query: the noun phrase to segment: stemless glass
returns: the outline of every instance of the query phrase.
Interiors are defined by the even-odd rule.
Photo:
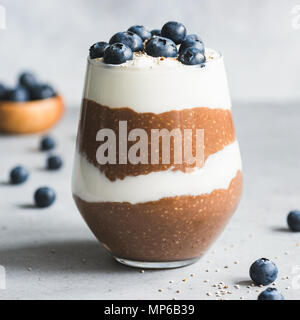
[[[117,261],[130,266],[146,268],[170,268],[188,265],[196,261],[201,257],[222,231],[238,205],[242,190],[242,170],[239,147],[235,134],[232,118],[230,98],[222,55],[213,50],[207,50],[207,62],[202,66],[185,66],[172,59],[154,59],[136,56],[134,61],[119,66],[105,65],[100,59],[88,60],[87,73],[76,147],[72,186],[74,199],[79,210],[92,232]],[[190,130],[190,139],[196,138],[196,131],[203,130],[202,166],[187,161],[184,157],[182,162],[177,161],[184,153],[182,148],[177,149],[180,133],[185,137],[184,130]],[[163,155],[164,140],[171,151],[169,158]],[[194,156],[198,144],[193,140],[190,145]],[[169,132],[169,142],[159,135],[163,132]],[[153,149],[154,141],[159,142]]]

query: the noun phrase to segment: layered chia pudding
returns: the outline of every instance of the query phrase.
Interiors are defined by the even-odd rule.
[[[238,205],[242,190],[242,168],[239,147],[235,133],[231,110],[231,103],[222,55],[215,50],[206,48],[197,35],[186,35],[186,29],[181,23],[169,22],[160,30],[150,32],[142,26],[134,26],[127,31],[114,35],[108,43],[103,42],[93,45],[89,58],[76,147],[72,186],[75,202],[86,223],[105,248],[119,261],[128,265],[140,267],[162,268],[183,266],[195,262],[201,257],[222,231]],[[185,146],[178,148],[176,132],[185,137],[185,130],[190,130],[190,151],[194,156],[197,152],[197,134],[202,131],[202,157],[200,162],[178,161],[175,150],[179,151],[179,156],[185,152]],[[159,143],[154,149],[153,133],[170,132],[168,146],[171,156],[166,160],[162,152],[164,140],[158,135]],[[149,138],[144,148],[140,146],[146,133]],[[135,153],[135,161],[129,161],[130,154]],[[116,156],[112,162],[108,154]],[[108,136],[114,132],[115,138]]]

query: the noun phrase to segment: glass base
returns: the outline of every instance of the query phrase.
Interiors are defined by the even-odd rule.
[[[114,257],[118,262],[124,265],[131,267],[143,269],[167,269],[178,268],[190,265],[197,262],[200,258],[200,257],[180,261],[160,262],[150,262],[136,261],[115,257]]]

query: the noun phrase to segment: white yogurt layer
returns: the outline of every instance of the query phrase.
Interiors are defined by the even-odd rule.
[[[242,168],[239,146],[237,141],[226,147],[222,150],[208,157],[203,168],[194,170],[190,173],[184,173],[180,171],[175,172],[171,170],[159,172],[154,172],[147,175],[142,175],[134,177],[127,177],[123,180],[117,180],[112,182],[94,166],[88,162],[85,156],[76,151],[73,172],[72,190],[74,194],[83,200],[89,202],[129,202],[133,204],[159,200],[166,197],[190,195],[194,196],[210,193],[217,189],[228,189],[231,181]]]
[[[129,107],[137,112],[152,112],[157,114],[172,110],[179,110],[198,107],[207,107],[214,108],[231,109],[231,104],[223,58],[220,54],[211,49],[206,49],[207,62],[204,67],[184,65],[174,58],[167,58],[163,59],[150,57],[145,54],[135,54],[134,59],[121,65],[105,65],[101,59],[88,60],[84,97],[111,108]]]

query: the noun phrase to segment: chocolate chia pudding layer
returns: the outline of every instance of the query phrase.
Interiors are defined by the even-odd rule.
[[[107,107],[88,99],[84,99],[79,127],[78,141],[77,142],[80,153],[85,155],[88,161],[100,170],[110,181],[114,181],[118,179],[123,179],[127,176],[134,176],[145,175],[151,172],[165,171],[171,168],[175,171],[179,170],[185,173],[187,169],[196,167],[196,163],[191,165],[186,163],[178,164],[174,164],[174,140],[171,139],[170,147],[171,153],[170,164],[163,164],[161,158],[162,145],[160,141],[160,159],[159,164],[151,164],[151,139],[149,139],[148,164],[113,164],[100,165],[97,161],[96,156],[97,149],[105,142],[96,142],[96,136],[98,131],[105,128],[111,129],[115,132],[117,139],[117,159],[119,159],[119,121],[127,121],[129,133],[132,129],[141,128],[147,132],[149,138],[151,135],[151,129],[166,129],[170,131],[179,128],[183,136],[184,129],[192,129],[193,155],[196,156],[196,129],[204,129],[204,161],[211,155],[221,150],[226,146],[235,141],[235,134],[231,110],[224,109],[196,108],[186,109],[166,112],[158,114],[147,112],[139,113],[129,108],[111,108]],[[128,142],[127,152],[134,143],[136,142]]]
[[[240,200],[242,189],[242,172],[238,171],[236,177],[232,180],[228,189],[221,189],[215,190],[209,194],[204,194],[197,196],[182,196],[166,198],[155,201],[133,204],[126,202],[101,202],[93,203],[87,202],[74,195],[75,202],[84,219],[99,241],[116,257],[138,261],[163,262],[185,260],[202,256],[223,229],[234,212]]]

